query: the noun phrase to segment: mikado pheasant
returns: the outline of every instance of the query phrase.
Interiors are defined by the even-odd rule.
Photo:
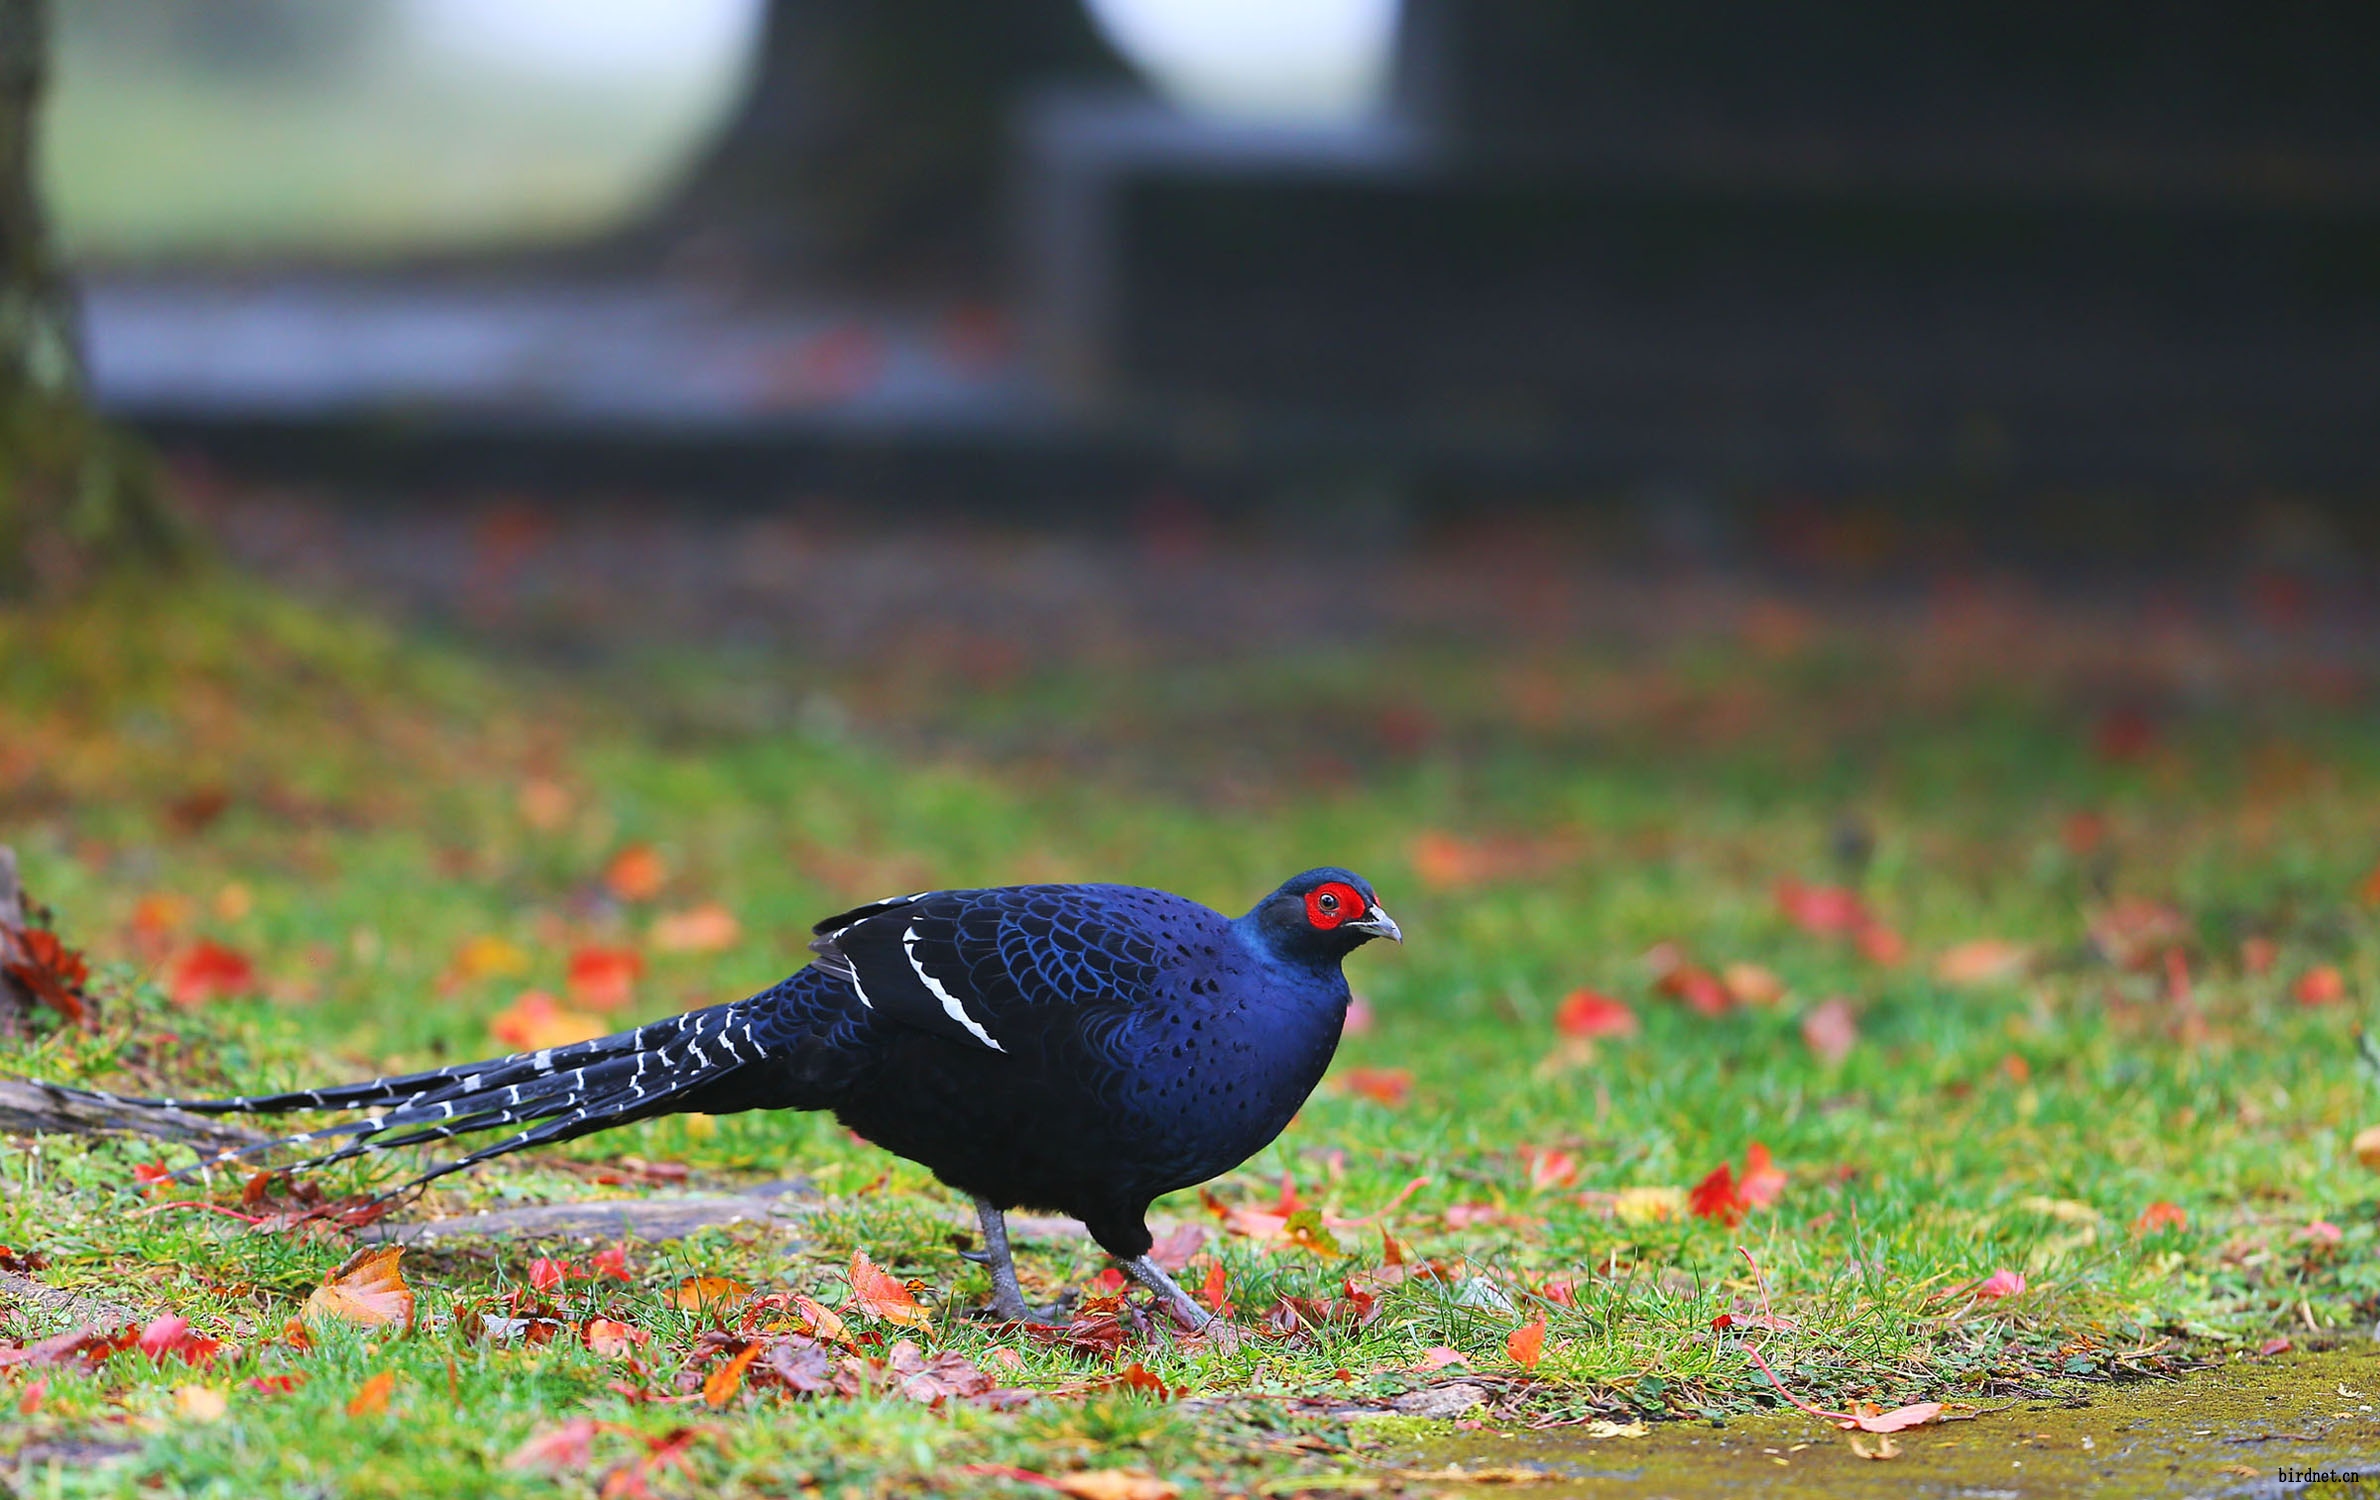
[[[1326,1072],[1351,999],[1341,960],[1369,939],[1403,937],[1361,876],[1325,867],[1293,877],[1237,919],[1164,891],[1102,883],[929,891],[874,902],[816,924],[813,962],[762,993],[586,1042],[343,1086],[230,1099],[152,1101],[207,1114],[366,1110],[369,1117],[293,1135],[273,1146],[343,1143],[293,1165],[294,1170],[485,1131],[510,1133],[403,1183],[403,1191],[500,1155],[670,1113],[828,1109],[861,1137],[920,1164],[975,1201],[1000,1319],[1029,1318],[1007,1244],[1005,1211],[1022,1206],[1070,1214],[1190,1329],[1210,1319],[1153,1260],[1146,1212],[1155,1198],[1228,1172],[1277,1138]]]

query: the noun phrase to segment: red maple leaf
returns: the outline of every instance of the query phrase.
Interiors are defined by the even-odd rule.
[[[566,980],[567,995],[576,1004],[591,1010],[606,1011],[625,1007],[633,998],[634,986],[644,967],[641,955],[629,949],[589,947],[576,950],[569,959]]]
[[[1555,1014],[1556,1029],[1565,1036],[1592,1038],[1632,1035],[1639,1030],[1636,1014],[1622,1001],[1583,987],[1573,992],[1562,1001]]]
[[[52,932],[37,927],[13,931],[0,926],[0,971],[23,987],[36,1001],[49,1005],[70,1023],[80,1024],[86,1017],[83,988],[88,979],[88,968],[80,953],[65,946]]]
[[[1732,1228],[1743,1220],[1749,1206],[1738,1190],[1731,1166],[1723,1162],[1689,1192],[1689,1207],[1697,1217],[1716,1220]]]
[[[187,1319],[169,1312],[160,1314],[146,1325],[138,1336],[137,1347],[157,1363],[163,1363],[168,1357],[177,1355],[191,1366],[209,1366],[224,1346],[221,1341],[194,1333]]]
[[[1749,1208],[1769,1207],[1781,1196],[1787,1181],[1785,1173],[1774,1166],[1767,1147],[1755,1140],[1748,1148],[1743,1175],[1737,1189],[1738,1195]]]
[[[204,939],[175,957],[166,967],[166,991],[177,1006],[192,1007],[214,999],[240,996],[254,992],[258,985],[258,975],[249,960],[237,950]]]
[[[1733,998],[1719,978],[1706,969],[1691,963],[1681,963],[1656,980],[1656,989],[1661,993],[1681,999],[1697,1013],[1712,1017],[1724,1013],[1733,1002]]]

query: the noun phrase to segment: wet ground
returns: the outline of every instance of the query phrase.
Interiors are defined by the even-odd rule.
[[[1451,1432],[1442,1424],[1394,1424],[1368,1429],[1367,1458],[1401,1472],[1410,1489],[1475,1494],[1517,1492],[1538,1500],[1572,1496],[1695,1497],[1727,1495],[1936,1496],[2005,1500],[2061,1496],[2231,1496],[2380,1494],[2380,1345],[2360,1342],[2333,1352],[2239,1362],[2177,1382],[2076,1386],[2064,1399],[1982,1404],[1975,1417],[1893,1435],[1893,1456],[1862,1458],[1856,1448],[1882,1454],[1885,1439],[1842,1431],[1798,1412],[1729,1421],[1724,1427],[1654,1423],[1643,1437],[1589,1437],[1583,1432]],[[1483,1474],[1493,1484],[1458,1484],[1456,1469]],[[1514,1470],[1544,1470],[1547,1477],[1514,1489],[1531,1478]],[[2326,1482],[2297,1477],[2306,1472],[2336,1476]]]

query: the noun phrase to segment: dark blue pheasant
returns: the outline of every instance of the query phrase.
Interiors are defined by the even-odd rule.
[[[1163,891],[1115,885],[1047,885],[921,893],[872,903],[817,924],[814,962],[761,994],[584,1043],[334,1088],[222,1100],[162,1101],[200,1113],[372,1110],[370,1118],[295,1135],[273,1146],[345,1140],[298,1168],[495,1129],[513,1133],[411,1179],[399,1192],[499,1155],[666,1113],[828,1108],[865,1139],[922,1164],[976,1201],[1000,1318],[1028,1316],[1007,1248],[1004,1211],[1022,1205],[1069,1213],[1192,1328],[1208,1319],[1153,1261],[1145,1214],[1154,1198],[1228,1171],[1278,1136],[1321,1078],[1336,1048],[1350,995],[1340,961],[1370,938],[1402,936],[1359,875],[1328,867],[1295,876],[1237,920]]]

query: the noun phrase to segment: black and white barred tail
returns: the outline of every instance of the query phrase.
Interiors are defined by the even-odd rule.
[[[735,1078],[765,1058],[754,1023],[779,990],[749,999],[684,1014],[586,1042],[334,1087],[219,1099],[129,1099],[98,1091],[49,1086],[61,1094],[113,1102],[163,1106],[210,1115],[321,1110],[370,1110],[370,1116],[214,1154],[176,1176],[186,1176],[259,1155],[344,1139],[340,1147],[282,1165],[289,1172],[321,1167],[370,1153],[523,1126],[503,1138],[418,1174],[381,1195],[394,1196],[492,1158],[666,1113],[744,1107]]]

